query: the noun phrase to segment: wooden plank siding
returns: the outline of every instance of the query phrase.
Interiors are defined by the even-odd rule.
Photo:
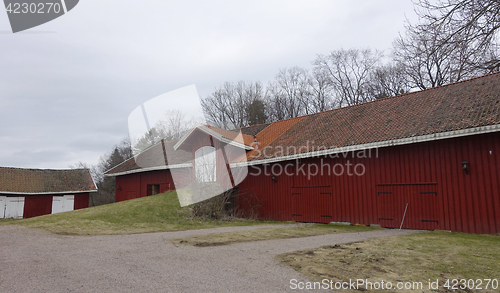
[[[175,190],[174,180],[173,179],[170,170],[158,170],[156,171],[142,172],[123,175],[116,177],[115,188],[116,192],[115,197],[116,202],[137,198],[148,196],[148,185],[156,184],[160,186],[159,192],[162,193],[166,192],[170,190]],[[176,172],[182,172],[186,173],[186,177],[191,176],[191,168],[186,168],[183,170],[176,170]],[[183,182],[179,182],[182,187]]]
[[[297,170],[297,160],[274,163],[264,166],[250,166],[248,176],[239,186],[238,208],[243,211],[258,213],[260,218],[287,221],[329,222],[329,217],[320,217],[331,215],[331,221],[365,224],[379,224],[386,227],[399,227],[402,221],[405,207],[408,206],[402,228],[447,230],[474,233],[500,233],[500,133],[491,133],[406,145],[382,148],[378,150],[378,158],[359,158],[350,154],[347,158],[333,158],[327,157],[302,159],[300,164],[305,166],[306,174]],[[330,166],[351,164],[351,171],[354,175],[344,174],[338,176],[332,173],[307,177],[307,169],[314,170],[312,165],[321,166],[321,160]],[[361,163],[365,168],[364,176],[356,176],[352,168]],[[470,166],[469,174],[465,173],[460,163],[464,160],[468,161]],[[291,176],[277,172],[284,169],[287,164],[289,172],[295,170]],[[271,171],[275,172],[276,182],[271,179]],[[324,195],[331,191],[331,198]]]

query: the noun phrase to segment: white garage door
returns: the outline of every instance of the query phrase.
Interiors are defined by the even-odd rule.
[[[61,212],[70,211],[74,210],[74,195],[66,195],[62,196],[53,196],[52,210],[52,214]]]
[[[0,218],[23,218],[24,208],[24,204],[25,198],[23,197],[0,197]]]
[[[3,219],[5,215],[5,211],[6,197],[4,196],[0,196],[0,219]]]

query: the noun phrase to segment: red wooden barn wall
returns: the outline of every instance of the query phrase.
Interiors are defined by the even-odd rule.
[[[25,218],[29,218],[42,215],[51,214],[52,210],[52,203],[53,195],[31,195],[29,196],[25,196],[24,212],[23,217]]]
[[[89,206],[89,193],[77,193],[79,194],[75,194],[74,201],[74,210],[85,208],[88,208]]]
[[[150,171],[117,176],[115,190],[116,191],[115,198],[115,202],[137,198],[148,196],[148,185],[153,184],[160,184],[160,193],[162,193],[171,190],[175,190],[174,182],[170,170],[158,170],[154,171]],[[176,172],[184,172],[188,175],[191,171],[191,168],[186,168],[183,170],[176,170]],[[182,185],[182,181],[177,183]]]
[[[26,195],[25,198],[23,217],[28,218],[44,215],[52,213],[52,205],[53,195]],[[74,210],[85,208],[89,207],[89,193],[78,193],[74,195]],[[71,193],[68,193],[64,195],[71,195]],[[56,195],[61,195],[60,193]]]
[[[305,174],[299,171],[297,175],[289,176],[282,174],[276,176],[276,182],[263,173],[263,166],[250,167],[248,177],[239,185],[240,195],[238,203],[241,210],[256,213],[262,218],[278,220],[290,220],[312,222],[346,222],[364,224],[379,224],[385,227],[400,227],[406,208],[406,213],[402,228],[436,229],[475,233],[500,233],[500,133],[493,133],[378,149],[378,158],[374,158],[376,150],[372,150],[372,158],[352,158],[352,153],[346,158],[324,158],[322,163],[337,164],[363,164],[367,170],[363,176],[335,175],[328,175],[325,167],[323,175],[307,177],[307,167],[310,162],[321,166],[320,158],[301,159],[301,164],[305,165]],[[296,160],[271,164],[267,166],[268,170],[274,167],[274,171],[279,174],[279,165],[293,164],[293,168],[289,166],[288,173],[296,173]],[[471,164],[468,176],[462,169],[461,162],[465,160]],[[259,169],[262,174],[254,176]]]

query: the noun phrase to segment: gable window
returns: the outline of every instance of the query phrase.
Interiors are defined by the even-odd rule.
[[[216,149],[211,146],[205,146],[198,149],[195,153],[195,172],[196,178],[198,182],[216,182]]]

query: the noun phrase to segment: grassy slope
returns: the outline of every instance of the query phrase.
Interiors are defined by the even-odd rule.
[[[79,210],[36,217],[28,219],[10,220],[0,220],[0,225],[9,224],[14,224],[37,228],[60,234],[81,235],[124,234],[197,229],[226,226],[239,226],[259,224],[267,222],[245,221],[241,220],[229,222],[206,220],[192,219],[189,208],[181,208],[175,192],[167,192],[167,193],[111,204]]]
[[[496,279],[500,281],[500,235],[482,235],[462,233],[453,233],[441,231],[433,231],[406,236],[373,239],[361,242],[331,246],[279,255],[277,259],[309,277],[309,279],[316,281],[327,279],[335,282],[353,279],[367,279],[372,282],[389,281],[395,285],[398,281],[407,282],[423,282],[427,287],[429,279],[433,281],[439,279],[439,292],[447,292],[443,285],[447,279]],[[449,291],[454,292],[499,292],[500,288],[496,290],[485,290],[484,283],[482,289]],[[354,290],[344,290],[348,292],[357,292]],[[382,290],[378,292],[387,292]]]

